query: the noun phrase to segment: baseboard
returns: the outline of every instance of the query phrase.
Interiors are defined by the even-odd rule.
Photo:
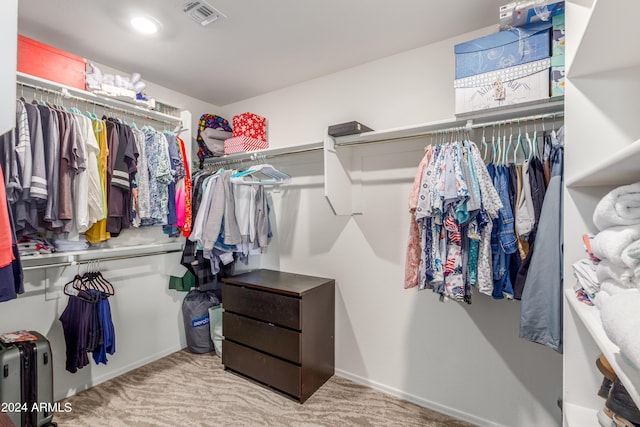
[[[183,349],[182,345],[176,345],[178,346],[171,347],[149,356],[138,360],[130,364],[91,379],[91,383],[79,385],[76,389],[67,390],[66,394],[53,396],[56,401],[72,396],[90,388],[117,377],[135,369],[179,351]]]
[[[359,384],[366,386],[425,408],[442,413],[473,424],[478,426],[487,427],[506,427],[502,425],[467,413],[414,395],[406,392],[372,380],[339,369],[335,369],[335,375],[345,378]]]

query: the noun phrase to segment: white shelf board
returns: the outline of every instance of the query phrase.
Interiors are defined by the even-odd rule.
[[[563,411],[565,418],[567,427],[600,427],[597,416],[598,409],[587,408],[577,405],[568,403],[564,403],[563,407]],[[603,404],[604,406],[604,399]]]
[[[320,142],[313,142],[287,146],[270,148],[265,149],[232,154],[205,159],[204,164],[228,163],[228,162],[266,158],[277,156],[295,154],[311,151],[321,150],[323,147],[323,142],[319,141]]]
[[[564,98],[560,97],[513,106],[501,107],[485,111],[479,111],[454,117],[449,119],[377,131],[373,131],[334,138],[337,146],[347,146],[367,143],[388,141],[418,137],[429,134],[435,131],[452,128],[463,128],[469,123],[476,126],[495,121],[512,120],[522,117],[559,113],[564,111]]]
[[[425,134],[442,129],[453,127],[462,127],[467,124],[467,120],[453,118],[444,120],[408,126],[394,128],[378,131],[373,131],[357,134],[338,137],[334,138],[337,146],[342,145],[352,145],[363,143],[379,142],[407,138],[418,137],[422,134]]]
[[[540,100],[532,101],[515,105],[510,105],[492,108],[490,109],[460,114],[455,115],[457,119],[471,119],[476,123],[480,123],[491,120],[507,120],[517,118],[524,114],[528,116],[535,115],[555,113],[564,110],[564,96],[557,96]]]
[[[142,245],[101,248],[92,248],[78,251],[58,252],[26,257],[22,257],[21,260],[23,267],[45,267],[52,264],[70,261],[95,260],[131,255],[135,255],[167,251],[173,251],[182,250],[183,246],[183,242],[180,238],[164,243],[158,243]]]
[[[565,291],[565,297],[591,335],[593,339],[612,367],[632,398],[636,405],[640,407],[640,370],[633,366],[628,361],[621,353],[619,348],[609,339],[604,330],[600,319],[599,310],[594,306],[588,306],[577,299],[573,290],[568,287]]]
[[[181,118],[148,109],[142,106],[114,99],[70,86],[44,79],[17,71],[17,81],[41,88],[59,91],[65,90],[72,96],[107,105],[121,110],[130,111],[148,116],[155,119],[163,121],[168,121],[174,123],[179,123]]]
[[[573,187],[598,186],[609,186],[629,184],[640,181],[640,140],[636,141],[614,155],[591,167],[576,176],[567,179],[567,187]]]
[[[574,57],[568,75],[570,79],[606,72],[611,70],[628,68],[640,65],[640,56],[636,55],[637,49],[635,44],[640,38],[640,25],[636,22],[640,11],[640,3],[636,0],[620,0],[613,2],[602,0],[595,0],[585,30]]]

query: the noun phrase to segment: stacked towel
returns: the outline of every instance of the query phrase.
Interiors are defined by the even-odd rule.
[[[53,239],[52,243],[54,245],[58,252],[62,252],[77,251],[88,249],[90,245],[85,238],[81,235],[79,240],[75,241],[60,239]]]
[[[619,347],[623,355],[633,363],[637,369],[640,369],[640,309],[640,291],[635,289],[631,290],[624,290],[614,291],[613,295],[609,294],[603,290],[597,295],[596,304],[600,309],[600,315],[603,327],[605,332],[611,341]]]
[[[640,223],[640,182],[633,184],[617,187],[600,200],[594,212],[593,219],[594,225],[600,230],[604,230],[611,227],[627,225],[632,225]]]
[[[632,243],[624,249],[621,255],[621,260],[627,267],[631,268],[635,268],[640,266],[640,240]]]
[[[597,265],[595,270],[597,279],[601,283],[608,280],[616,283],[623,288],[634,288],[638,286],[638,282],[634,274],[634,270],[617,266],[607,260],[604,260]]]
[[[591,242],[593,254],[601,260],[607,260],[616,265],[625,268],[627,267],[622,258],[622,252],[631,244],[640,240],[640,224],[636,224],[625,226],[618,226],[605,229],[598,233]]]

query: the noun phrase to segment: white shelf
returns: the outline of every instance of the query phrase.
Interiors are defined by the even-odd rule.
[[[600,427],[597,416],[598,410],[587,408],[572,404],[565,403],[563,406],[563,411],[567,427]],[[604,406],[604,399],[603,404]]]
[[[19,85],[22,82],[34,87],[53,90],[59,92],[67,93],[72,97],[78,98],[125,111],[130,111],[157,120],[176,124],[181,122],[181,118],[151,110],[139,105],[129,103],[96,94],[91,92],[41,78],[20,72],[17,72],[17,81]]]
[[[584,325],[601,351],[604,355],[629,393],[636,405],[640,407],[640,372],[637,368],[630,364],[626,358],[622,355],[619,348],[609,339],[604,330],[600,319],[599,310],[594,306],[588,306],[577,299],[572,289],[569,288],[565,290],[565,297]]]
[[[578,175],[567,180],[567,187],[606,186],[614,186],[628,184],[640,181],[640,140],[633,143],[624,149],[619,151],[614,155],[595,165]]]
[[[323,149],[323,142],[312,142],[310,143],[306,143],[288,146],[264,149],[239,153],[235,153],[227,155],[205,159],[204,164],[231,163],[237,161],[266,159],[278,156],[296,154],[312,151],[318,151]]]
[[[360,143],[365,143],[386,141],[407,138],[419,137],[424,134],[438,130],[453,127],[463,127],[467,124],[467,120],[453,118],[444,120],[402,127],[394,128],[378,131],[373,131],[357,134],[338,137],[334,138],[336,146],[347,145],[354,145]]]
[[[583,35],[568,73],[570,79],[621,69],[640,66],[640,57],[634,44],[640,37],[640,25],[636,22],[640,11],[640,3],[636,0],[619,0],[615,2],[600,0],[595,0]]]
[[[334,138],[336,146],[346,146],[364,143],[378,142],[419,137],[435,131],[451,128],[464,127],[468,124],[475,125],[481,125],[486,122],[509,120],[516,119],[520,117],[558,113],[564,110],[564,98],[551,98],[541,102],[537,101],[530,104],[515,106],[502,107],[485,111],[480,111],[454,117],[449,119],[377,131],[373,131]]]
[[[182,250],[183,246],[183,241],[177,239],[161,243],[143,245],[102,248],[92,248],[79,251],[59,252],[26,257],[21,257],[22,266],[29,269],[40,268],[46,268],[54,264],[79,261],[108,259],[109,258],[131,256],[138,256],[146,254],[153,254],[159,252],[170,252]]]

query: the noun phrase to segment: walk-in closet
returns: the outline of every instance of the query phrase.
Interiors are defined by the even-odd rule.
[[[640,7],[634,0],[508,1],[396,2],[330,0],[325,2],[200,0],[82,2],[71,0],[3,0],[0,5],[0,164],[3,184],[0,191],[0,426],[57,425],[425,426],[582,427],[640,425],[640,244],[640,92],[637,13]],[[132,17],[146,19],[137,33]]]

